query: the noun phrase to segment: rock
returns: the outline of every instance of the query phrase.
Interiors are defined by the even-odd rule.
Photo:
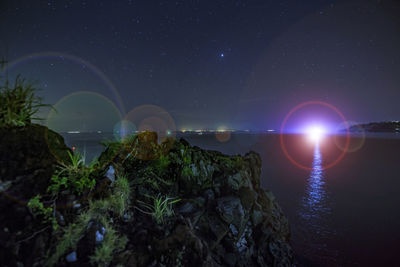
[[[0,208],[1,212],[0,217],[0,229],[8,229],[7,233],[0,233],[0,261],[3,266],[15,266],[18,262],[26,266],[30,266],[41,259],[46,253],[48,241],[51,234],[50,230],[40,232],[45,226],[33,218],[26,206],[27,201],[38,194],[44,195],[50,182],[50,179],[56,167],[59,162],[69,162],[69,157],[67,152],[71,151],[64,143],[63,137],[43,126],[33,124],[22,127],[0,128]],[[39,232],[31,238],[28,238],[35,232]]]
[[[72,262],[76,262],[77,260],[77,255],[76,251],[74,251],[70,253],[66,256],[66,261],[71,263]]]
[[[263,221],[264,217],[263,215],[262,208],[260,205],[261,204],[256,203],[254,206],[253,211],[252,209],[251,217],[253,225],[257,226],[259,224]]]
[[[247,180],[243,177],[242,177],[241,173],[235,173],[235,174],[228,176],[227,180],[227,184],[232,190],[237,191],[242,187],[248,185],[246,184]]]
[[[64,143],[63,137],[41,125],[31,125],[26,127],[4,128],[0,128],[0,174],[1,172],[0,184],[9,195],[19,201],[29,199],[35,195],[46,191],[51,176],[58,162],[69,162],[67,151],[70,151]]]
[[[205,190],[203,194],[204,198],[208,201],[211,201],[215,199],[215,195],[212,189],[208,189],[206,190]]]
[[[229,224],[233,223],[237,228],[241,227],[244,214],[244,211],[239,198],[231,197],[225,197],[217,199],[217,206],[216,208],[219,214],[224,221]]]
[[[178,210],[178,212],[182,214],[186,214],[191,213],[195,211],[196,205],[192,202],[186,202],[185,204],[181,206]]]
[[[104,236],[106,233],[106,229],[103,227],[102,227],[98,230],[96,230],[95,235],[95,239],[97,243],[101,243],[103,241],[104,237]]]
[[[229,229],[229,225],[222,220],[217,216],[213,216],[211,213],[210,215],[206,215],[202,218],[206,220],[202,222],[199,222],[203,224],[203,229],[209,229],[211,233],[213,233],[215,237],[213,240],[216,242],[210,242],[210,246],[213,247],[220,242],[227,233],[228,233]],[[209,226],[204,227],[204,225],[208,225]]]
[[[112,165],[110,165],[107,171],[105,176],[112,182],[116,181],[115,180],[115,171]]]

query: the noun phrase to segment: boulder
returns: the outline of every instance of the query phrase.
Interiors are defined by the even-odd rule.
[[[0,208],[1,212],[0,217],[0,261],[3,266],[13,266],[18,262],[27,266],[32,265],[36,258],[44,257],[45,251],[45,244],[50,238],[49,229],[47,229],[40,223],[36,222],[26,206],[28,200],[38,194],[45,194],[52,175],[58,162],[64,162],[68,161],[67,147],[64,142],[63,137],[43,126],[34,124],[23,127],[0,128]]]

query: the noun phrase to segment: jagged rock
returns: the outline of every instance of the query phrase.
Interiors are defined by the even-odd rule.
[[[95,173],[97,183],[91,198],[103,200],[111,194],[113,184],[121,173],[128,178],[131,190],[129,204],[124,213],[116,217],[116,211],[105,209],[102,220],[93,219],[76,238],[76,243],[59,257],[57,266],[80,265],[89,265],[97,248],[106,242],[107,234],[114,231],[127,239],[119,250],[112,250],[112,261],[107,263],[113,266],[120,264],[124,266],[292,266],[294,261],[292,249],[289,244],[290,233],[288,222],[271,192],[263,190],[260,186],[261,158],[256,152],[250,152],[243,156],[229,156],[216,151],[209,151],[190,146],[184,139],[178,141],[169,139],[158,145],[157,134],[144,132],[122,144],[110,144],[99,158],[99,169]],[[16,194],[21,199],[27,200],[37,194],[45,192],[57,160],[65,159],[67,149],[59,135],[35,125],[33,129],[14,129],[14,137],[7,137],[18,143],[18,150],[27,151],[26,155],[16,151],[13,155],[10,145],[0,143],[0,159],[2,163],[9,159],[5,167],[1,165],[0,172],[5,174],[0,183],[0,188]],[[26,242],[20,242],[39,229],[37,223],[23,204],[19,206],[3,195],[1,205],[3,214],[0,218],[0,263],[11,266],[19,262],[25,266],[43,265],[45,255],[51,254],[63,231],[42,231]],[[90,198],[83,199],[66,192],[70,203],[79,203],[80,207],[58,210],[55,214],[62,227],[67,227],[76,221],[77,215],[88,207]],[[163,208],[161,220],[156,218],[156,201],[179,201]],[[47,132],[55,146],[50,152],[45,140],[29,131]],[[106,233],[103,224],[112,226],[112,230]],[[31,139],[19,142],[17,136],[22,139],[29,135]],[[7,135],[0,130],[0,137]]]
[[[229,224],[233,223],[238,228],[242,225],[242,221],[245,214],[239,198],[231,197],[225,197],[217,199],[217,206],[216,208],[219,214],[224,221]]]
[[[208,151],[195,147],[191,147],[184,139],[175,142],[172,148],[166,156],[170,162],[163,173],[159,178],[171,182],[171,186],[165,186],[161,184],[157,190],[144,190],[139,187],[135,190],[136,197],[140,198],[146,193],[152,192],[156,193],[161,191],[170,196],[182,198],[175,210],[175,219],[171,218],[163,227],[162,233],[154,231],[155,226],[148,226],[148,237],[143,244],[133,243],[134,250],[145,252],[144,246],[157,244],[156,253],[145,254],[135,254],[141,258],[134,261],[147,262],[143,265],[156,264],[163,266],[172,266],[176,264],[175,259],[179,259],[181,265],[212,266],[292,266],[294,259],[289,243],[290,232],[287,220],[271,192],[262,190],[260,186],[261,157],[256,152],[250,152],[243,156],[228,156],[216,151]],[[128,173],[135,172],[135,166],[142,166],[141,176],[145,176],[149,173],[155,173],[156,161],[144,163],[132,157],[124,162],[121,169]],[[192,238],[194,243],[203,245],[191,246],[186,242],[184,250],[181,238],[182,233]],[[143,213],[137,212],[135,216],[136,221],[144,220]],[[132,182],[141,181],[139,176],[132,175]],[[182,229],[182,219],[188,227]],[[206,262],[205,258],[213,259]],[[165,236],[159,240],[159,235]],[[206,250],[207,257],[203,257]],[[131,236],[135,236],[134,230]],[[145,261],[143,255],[147,257]]]

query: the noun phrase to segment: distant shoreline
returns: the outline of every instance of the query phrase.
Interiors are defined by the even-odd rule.
[[[386,122],[374,122],[363,124],[356,124],[349,127],[349,131],[353,133],[354,131],[355,133],[360,132],[381,133],[400,133],[400,121],[388,121]]]

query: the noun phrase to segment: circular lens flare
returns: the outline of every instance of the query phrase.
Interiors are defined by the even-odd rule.
[[[348,151],[349,146],[350,142],[350,134],[348,124],[346,119],[342,113],[334,106],[328,103],[321,101],[307,101],[309,102],[304,102],[294,107],[285,117],[281,126],[280,135],[280,141],[283,152],[288,159],[296,166],[302,169],[309,170],[313,170],[312,168],[304,165],[298,162],[290,155],[286,146],[285,137],[285,130],[286,124],[291,116],[296,112],[301,109],[305,107],[314,105],[319,106],[325,107],[331,110],[339,116],[343,122],[345,126],[345,143],[341,154],[332,162],[324,166],[322,166],[322,170],[328,169],[334,166],[340,162]]]

